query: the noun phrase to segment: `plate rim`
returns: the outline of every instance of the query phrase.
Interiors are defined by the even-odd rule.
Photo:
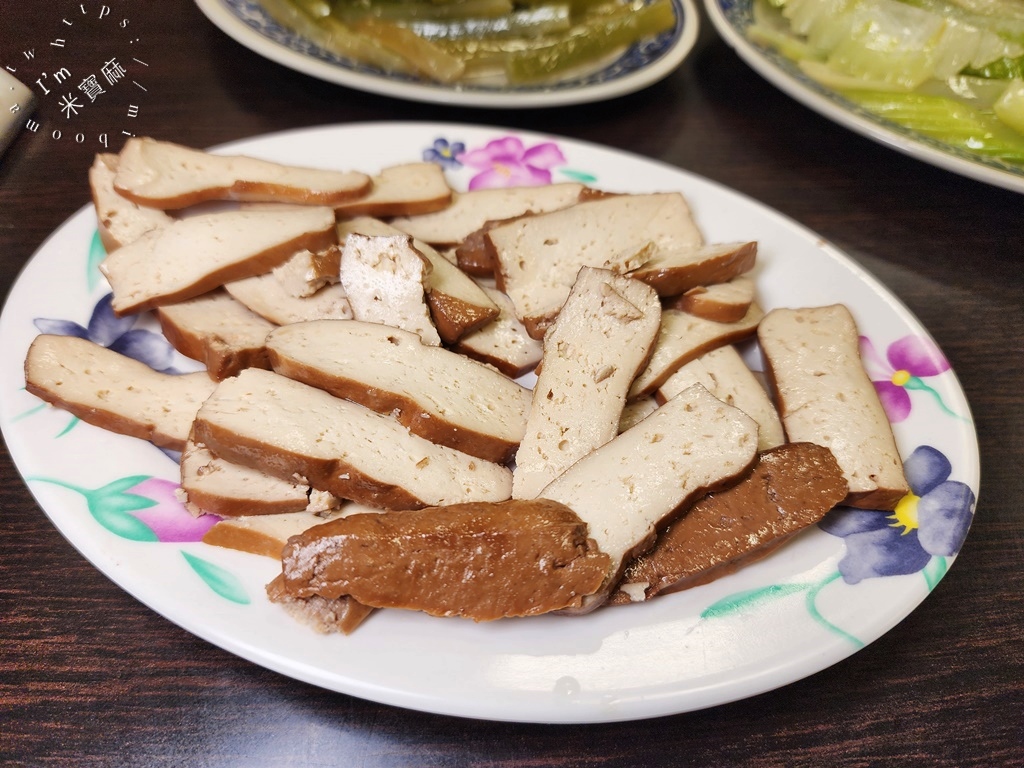
[[[404,83],[390,79],[386,76],[356,72],[299,53],[252,30],[224,5],[223,0],[193,0],[211,23],[236,42],[261,56],[288,68],[325,81],[362,91],[409,101],[467,107],[523,109],[573,105],[608,100],[644,89],[666,78],[679,67],[695,46],[700,28],[700,15],[694,0],[672,0],[684,10],[682,28],[678,39],[665,54],[652,65],[611,81],[576,88],[503,93],[496,91],[464,90],[426,83]]]
[[[66,533],[43,502],[41,489],[25,484],[53,525],[90,564],[147,607],[194,635],[250,661],[300,681],[382,703],[439,714],[514,722],[573,723],[612,722],[675,714],[744,699],[800,680],[847,658],[857,651],[834,639],[819,651],[819,662],[812,672],[799,673],[780,682],[774,676],[762,670],[718,687],[708,685],[699,694],[691,690],[684,694],[690,698],[688,706],[665,709],[655,696],[653,700],[630,700],[621,711],[600,715],[569,710],[560,717],[511,716],[496,703],[469,713],[464,705],[421,694],[414,695],[366,681],[346,679],[342,688],[326,684],[313,668],[201,625],[201,620],[154,607],[141,590],[97,564],[90,555],[94,542],[83,548]],[[373,131],[380,126],[427,135],[440,132],[509,133],[526,140],[554,140],[615,156],[630,163],[641,162],[680,176],[688,182],[707,185],[727,195],[741,198],[803,239],[814,243],[867,284],[897,315],[931,339],[930,333],[898,297],[850,256],[808,228],[776,210],[718,182],[664,162],[586,140],[494,126],[438,122],[383,122],[354,123],[289,129],[220,144],[215,151],[234,151],[256,141],[279,141],[320,132],[327,134]],[[54,238],[92,213],[88,203],[52,231],[29,260],[13,284],[0,317],[0,336],[10,320],[8,308],[27,269]],[[964,481],[980,492],[980,456],[974,419],[970,420],[969,465],[960,466]],[[901,610],[887,621],[872,628],[865,646],[872,643],[913,612],[928,595],[927,591],[912,602],[901,603]],[[7,417],[0,420],[12,459],[23,479],[20,444],[11,441]],[[954,370],[950,369],[951,381],[970,417],[968,401]],[[776,665],[775,673],[796,667],[796,660]]]
[[[871,118],[834,103],[788,72],[758,49],[741,31],[734,26],[722,10],[722,3],[749,5],[755,0],[703,0],[704,7],[713,26],[722,38],[746,64],[771,84],[801,104],[831,121],[877,143],[899,152],[904,155],[954,174],[1013,192],[1024,193],[1024,167],[1019,173],[959,156],[916,138],[904,135],[881,118]],[[820,86],[824,90],[833,92],[824,86]]]

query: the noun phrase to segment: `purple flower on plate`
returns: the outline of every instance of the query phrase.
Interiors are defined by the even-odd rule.
[[[519,138],[510,135],[488,142],[484,147],[465,152],[459,158],[464,165],[479,170],[469,183],[469,189],[497,188],[523,186],[538,186],[550,184],[552,180],[550,168],[567,163],[556,143],[546,142],[527,148]]]
[[[872,343],[867,337],[860,337],[860,349],[865,368],[872,381],[890,421],[896,423],[905,420],[911,413],[912,404],[909,391],[914,390],[928,392],[936,398],[943,410],[949,412],[942,402],[938,393],[924,382],[924,378],[936,376],[950,370],[950,365],[938,347],[928,339],[919,336],[907,335],[890,344],[886,351],[886,360],[882,359]]]
[[[97,301],[86,328],[71,320],[40,318],[34,318],[34,324],[41,333],[72,336],[83,338],[144,363],[157,371],[168,373],[178,373],[173,367],[174,349],[162,335],[143,329],[134,328],[138,316],[117,317],[111,308],[112,294],[107,294]]]
[[[434,141],[432,146],[424,150],[422,155],[425,162],[434,162],[446,168],[457,168],[461,167],[460,157],[465,151],[465,144],[462,142],[450,142],[443,138],[439,138]]]
[[[920,446],[904,461],[904,469],[911,491],[900,501],[893,512],[838,507],[818,524],[824,532],[844,538],[847,552],[837,566],[845,581],[853,585],[866,578],[911,574],[923,570],[934,557],[943,558],[955,555],[962,545],[973,517],[976,495],[965,483],[948,480],[952,467],[946,456],[932,446]]]

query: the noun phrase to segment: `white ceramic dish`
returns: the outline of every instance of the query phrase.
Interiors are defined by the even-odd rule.
[[[893,390],[909,414],[893,426],[904,457],[928,445],[928,455],[948,458],[917,489],[933,508],[942,488],[960,493],[959,525],[943,555],[923,551],[916,529],[892,542],[886,513],[865,513],[877,527],[810,529],[775,554],[719,581],[643,604],[605,609],[583,617],[548,616],[483,624],[400,611],[377,611],[351,637],[317,635],[266,600],[263,588],[279,568],[272,560],[198,543],[206,522],[196,523],[172,498],[178,471],[173,460],[147,443],[101,431],[49,406],[25,392],[20,363],[37,332],[79,333],[111,347],[160,352],[162,339],[144,333],[155,326],[147,316],[114,325],[102,309],[107,288],[95,267],[102,255],[91,208],[76,213],[42,245],[14,286],[0,320],[0,347],[9,361],[0,374],[0,424],[16,465],[52,523],[103,573],[152,609],[211,643],[284,675],[355,696],[429,712],[511,721],[594,722],[644,718],[707,707],[771,690],[826,668],[879,637],[912,611],[942,577],[966,534],[979,482],[978,446],[963,391],[936,349],[926,358],[905,354],[908,342],[917,351],[930,345],[926,331],[886,289],[823,239],[770,209],[705,179],[646,159],[566,139],[462,124],[378,124],[318,128],[251,139],[220,148],[286,162],[369,171],[426,156],[446,159],[452,185],[462,189],[494,168],[531,171],[538,181],[583,179],[605,189],[623,191],[681,190],[709,241],[757,239],[761,250],[755,274],[764,307],[847,303],[871,346],[890,360],[869,358],[874,378],[904,383]],[[182,370],[196,365],[172,354],[162,362]],[[871,560],[882,569],[868,579]]]
[[[989,158],[952,147],[874,115],[805,75],[794,63],[772,50],[755,44],[746,37],[746,29],[752,22],[752,0],[705,0],[704,4],[709,18],[722,37],[750,67],[775,86],[796,100],[827,118],[868,138],[914,158],[965,177],[1017,192],[1024,192],[1024,167]]]
[[[569,105],[610,99],[636,91],[655,83],[676,69],[693,47],[697,37],[699,16],[692,0],[673,0],[678,20],[673,30],[627,50],[621,56],[597,69],[555,84],[512,88],[486,84],[447,86],[428,82],[412,77],[390,75],[332,54],[276,23],[255,0],[196,0],[196,4],[211,21],[233,39],[257,53],[280,64],[324,80],[365,91],[408,100],[474,107],[523,108]]]

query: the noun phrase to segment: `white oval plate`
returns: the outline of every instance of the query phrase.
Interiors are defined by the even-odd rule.
[[[547,616],[479,624],[397,610],[375,612],[352,636],[318,635],[266,600],[263,587],[280,567],[267,558],[199,544],[200,528],[173,500],[178,465],[150,444],[83,424],[25,392],[21,367],[27,348],[40,329],[64,332],[86,325],[108,290],[95,267],[102,256],[90,207],[69,218],[41,247],[14,285],[0,320],[0,346],[8,360],[0,375],[0,424],[15,463],[52,523],[103,573],[152,609],[207,641],[284,675],[359,697],[429,712],[511,721],[596,722],[644,718],[703,708],[767,691],[822,670],[879,637],[912,611],[944,574],[965,534],[972,509],[962,510],[962,529],[946,556],[922,553],[916,530],[889,543],[834,535],[814,526],[774,554],[719,581],[642,604],[604,609],[583,617]],[[760,299],[765,308],[846,303],[878,354],[894,353],[906,339],[927,345],[930,338],[915,318],[878,282],[820,237],[758,203],[702,178],[653,161],[569,139],[457,124],[380,123],[318,128],[249,139],[219,149],[290,163],[376,172],[384,166],[429,157],[445,158],[453,187],[464,188],[476,177],[496,178],[483,157],[501,171],[529,169],[539,181],[584,180],[604,189],[620,191],[683,191],[708,241],[758,240],[760,251],[755,273]],[[952,370],[928,373],[918,362],[908,364],[916,386],[901,388],[912,410],[894,429],[903,456],[924,445],[949,458],[942,478],[974,500],[979,482],[978,446],[967,402]],[[94,322],[89,332],[96,341],[116,346],[155,325],[147,315],[130,330]],[[839,572],[844,557],[854,581],[878,555],[888,571],[910,570],[849,583]],[[874,362],[873,379],[886,380],[908,355],[896,354],[890,362]],[[196,366],[178,356],[171,360],[179,370]],[[868,513],[888,531],[886,513]],[[474,149],[475,168],[458,160]],[[152,505],[132,510],[129,501]]]
[[[772,50],[755,44],[746,38],[746,29],[752,22],[752,0],[705,0],[704,5],[713,24],[726,43],[752,68],[780,90],[821,115],[876,142],[919,160],[965,177],[1017,192],[1024,192],[1024,167],[1003,162],[959,149],[920,134],[873,114],[805,75],[794,63]]]
[[[699,16],[692,0],[673,0],[677,21],[673,30],[631,47],[613,61],[596,70],[554,84],[514,87],[479,84],[449,86],[433,83],[409,76],[391,75],[330,53],[274,21],[255,0],[195,0],[198,6],[211,22],[242,45],[267,58],[290,68],[321,79],[364,91],[415,101],[477,107],[522,108],[569,105],[610,99],[640,90],[662,79],[676,69],[693,47],[697,37]]]

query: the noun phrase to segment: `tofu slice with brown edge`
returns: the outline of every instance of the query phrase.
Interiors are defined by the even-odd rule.
[[[97,229],[107,253],[136,240],[144,234],[172,223],[174,219],[161,210],[140,205],[125,198],[114,189],[113,182],[117,170],[118,158],[116,154],[101,153],[96,155],[88,174],[92,199],[97,218]]]
[[[299,298],[291,294],[280,280],[271,272],[225,283],[224,288],[233,298],[253,312],[275,325],[287,325],[291,323],[322,319],[351,319],[353,315],[351,306],[344,288],[340,283],[329,284],[309,296]]]
[[[652,394],[674,373],[687,363],[716,348],[741,341],[754,335],[764,314],[759,305],[754,302],[742,320],[735,323],[720,323],[676,310],[665,309],[662,313],[662,323],[654,350],[646,367],[634,380],[628,397],[633,400]]]
[[[300,323],[278,328],[266,340],[274,371],[381,413],[391,414],[412,432],[434,442],[498,463],[509,461],[522,439],[531,405],[531,392],[492,368],[443,348],[423,344],[416,334],[388,326],[352,320]]]
[[[714,395],[728,404],[735,406],[754,419],[758,426],[758,450],[764,451],[782,444],[786,439],[781,419],[767,391],[755,374],[749,369],[737,350],[731,345],[726,345],[709,352],[685,365],[665,381],[657,390],[656,396],[662,403],[694,383],[701,383]]]
[[[206,446],[189,440],[182,452],[180,467],[180,486],[185,497],[185,506],[194,514],[210,513],[225,517],[278,515],[306,511],[309,504],[310,486],[301,478],[280,478],[252,468],[232,463],[215,456]]]
[[[306,208],[295,206],[282,206],[281,210],[268,209],[224,211],[188,217],[147,233],[134,242],[111,253],[100,263],[100,270],[108,280],[113,292],[112,308],[121,316],[198,296],[231,281],[267,272],[301,249],[318,250],[336,242],[333,210],[325,207]]]
[[[513,475],[513,498],[534,498],[569,466],[616,436],[629,388],[638,371],[644,367],[659,330],[661,307],[657,294],[647,285],[604,269],[583,267],[554,324],[548,329],[543,342],[543,357]]]
[[[363,195],[371,188],[371,178],[362,172],[325,170],[287,165],[238,155],[218,155],[147,137],[132,137],[121,149],[114,187],[120,194],[137,203],[163,209],[182,209],[209,200],[263,201],[333,206]]]
[[[26,390],[46,401],[71,413],[87,423],[118,433],[147,440],[161,447],[181,451],[185,446],[193,419],[202,402],[213,392],[216,385],[205,372],[174,375],[157,372],[143,363],[81,338],[43,334],[36,337],[30,346],[25,361]]]
[[[816,523],[846,496],[848,487],[838,463],[828,449],[811,443],[787,443],[761,454],[752,471],[735,485],[700,499],[681,517],[660,534],[654,549],[630,561],[611,603],[620,604],[638,601],[708,583],[772,553],[801,531]]]
[[[671,307],[717,322],[736,322],[744,317],[755,297],[754,281],[748,276],[742,275],[725,282],[692,288],[669,303]]]
[[[677,395],[636,425],[577,462],[542,491],[540,497],[558,501],[572,508],[589,525],[589,535],[612,560],[601,590],[583,601],[582,611],[591,610],[604,602],[617,584],[628,561],[653,547],[657,530],[662,529],[694,501],[709,492],[729,486],[739,480],[752,465],[757,454],[757,426],[749,416],[719,400],[698,384]]]
[[[350,597],[367,606],[419,610],[435,616],[457,616],[480,621],[535,615],[579,607],[586,596],[601,587],[610,561],[588,538],[586,524],[569,507],[549,500],[537,499],[487,503],[468,503],[412,511],[354,515],[330,521],[289,539],[282,558],[282,573],[267,587],[270,600]]]
[[[453,345],[454,350],[471,358],[492,365],[510,378],[518,378],[535,369],[542,357],[542,342],[529,336],[525,327],[515,315],[514,306],[505,294],[490,287],[480,286],[488,297],[499,309],[499,314],[484,326],[461,336]]]
[[[567,207],[576,203],[585,187],[581,184],[572,182],[544,186],[473,190],[454,194],[450,205],[438,212],[422,215],[397,217],[391,221],[391,225],[417,239],[435,246],[453,246],[462,242],[472,233],[491,221],[514,218],[529,213],[541,213]]]
[[[448,246],[456,264],[468,274],[474,277],[493,279],[496,271],[496,265],[492,251],[488,246],[486,235],[489,230],[509,222],[513,219],[561,209],[575,203],[613,195],[584,186],[576,200],[547,208],[526,211],[515,216],[498,219],[489,219],[479,228],[465,236],[461,242],[456,245]]]
[[[298,252],[286,261],[271,270],[289,296],[296,298],[308,298],[326,286],[339,282],[338,271],[341,250],[339,245],[331,245],[321,253],[315,253],[304,249]],[[333,262],[333,268],[328,274],[321,274],[320,264]]]
[[[203,543],[269,557],[280,562],[285,545],[291,537],[336,518],[354,514],[371,513],[381,513],[382,510],[351,502],[344,502],[338,508],[322,512],[302,511],[270,515],[254,515],[225,518],[214,525],[203,535]]]
[[[486,236],[497,265],[496,276],[499,289],[507,293],[515,306],[517,315],[534,338],[542,338],[568,296],[580,267],[587,266],[605,268],[623,275],[639,268],[659,250],[698,246],[703,240],[692,219],[685,199],[679,192],[612,196],[580,203],[562,210],[523,218],[491,229]]]
[[[618,427],[620,433],[625,431],[635,425],[655,411],[659,406],[657,399],[653,396],[648,396],[627,403],[623,409]]]
[[[451,202],[453,193],[439,164],[428,162],[418,162],[385,167],[379,174],[372,177],[372,185],[369,191],[361,197],[335,205],[335,210],[339,216],[373,216],[377,217],[422,215],[447,208]]]
[[[426,300],[426,281],[431,265],[413,245],[412,238],[406,235],[374,237],[351,233],[346,238],[343,245],[339,274],[356,320],[400,328],[417,334],[423,343],[435,346],[442,344],[440,337],[430,315]]]
[[[772,310],[762,321],[758,336],[787,437],[791,441],[807,441],[828,447],[835,456],[849,485],[849,496],[843,501],[846,505],[870,509],[891,510],[910,491],[890,424],[873,385],[864,369],[859,352],[859,332],[853,316],[843,304],[820,307]]]
[[[222,381],[196,414],[193,437],[223,459],[287,479],[299,475],[315,489],[373,506],[403,509],[479,500],[496,501],[510,498],[512,474],[507,468],[429,441],[411,433],[395,419],[272,372],[247,368],[236,377]]]
[[[155,313],[165,337],[181,353],[204,364],[209,376],[216,381],[233,375],[247,367],[270,368],[265,345],[266,337],[276,326],[250,310],[222,289],[174,304],[158,307]]]
[[[752,269],[756,262],[757,242],[729,242],[704,245],[700,243],[686,243],[658,249],[644,264],[629,273],[630,276],[649,284],[663,297],[673,297],[695,288],[726,282]]]
[[[465,335],[485,326],[498,316],[499,310],[495,300],[484,292],[470,277],[427,243],[414,238],[413,246],[430,264],[425,286],[431,317],[442,341],[447,344],[453,344]],[[338,224],[339,237],[343,240],[350,234],[358,234],[368,236],[395,236],[404,234],[401,230],[371,217],[358,217]],[[321,269],[338,271],[340,264],[334,265],[325,260],[321,262]]]

